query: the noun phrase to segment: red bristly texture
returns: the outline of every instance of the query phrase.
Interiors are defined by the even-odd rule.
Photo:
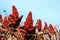
[[[49,32],[50,30],[50,34],[51,33],[55,32],[53,27],[51,23],[49,26],[50,28]]]
[[[48,27],[47,26],[47,25],[46,21],[43,29],[44,32]]]
[[[25,22],[24,23],[24,29],[25,27],[28,31],[32,31],[34,29],[33,26],[33,21],[32,16],[32,12],[30,11],[27,17]]]
[[[37,21],[37,27],[38,31],[41,31],[42,27],[42,23],[40,19]]]
[[[8,22],[7,17],[4,17],[3,24],[3,28],[6,28],[4,29],[8,28]]]

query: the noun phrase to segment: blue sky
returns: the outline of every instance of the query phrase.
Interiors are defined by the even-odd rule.
[[[11,9],[12,10],[11,6],[12,8],[12,5],[15,5],[19,13],[19,15],[24,15],[23,20],[22,18],[22,22],[24,22],[27,16],[29,11],[32,11],[34,21],[34,25],[36,23],[37,19],[41,19],[43,24],[45,23],[43,22],[47,22],[49,25],[50,23],[54,25],[59,24],[60,24],[60,0],[0,0],[0,14],[4,15],[3,16],[3,17],[7,15],[2,11],[5,10],[6,10],[8,15],[12,13]],[[60,29],[60,27],[57,28]]]

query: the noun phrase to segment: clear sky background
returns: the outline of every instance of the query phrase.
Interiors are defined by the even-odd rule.
[[[3,16],[3,17],[7,15],[2,11],[5,10],[6,10],[8,15],[12,13],[12,6],[15,5],[19,13],[19,15],[24,15],[22,20],[22,24],[24,22],[27,16],[29,11],[32,11],[34,21],[34,25],[36,23],[37,19],[41,19],[43,24],[45,23],[43,22],[47,22],[49,25],[50,23],[54,25],[59,24],[60,24],[60,0],[0,0],[0,14],[4,15]],[[60,29],[60,27],[56,27],[59,29]]]

